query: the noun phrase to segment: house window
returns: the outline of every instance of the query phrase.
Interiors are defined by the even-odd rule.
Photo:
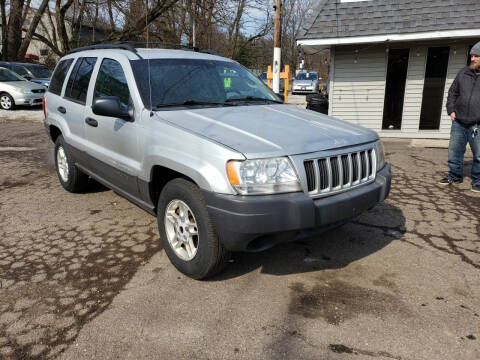
[[[424,86],[422,98],[422,103],[420,119],[420,130],[438,130],[440,125],[440,121],[442,110],[442,105],[444,94],[450,47],[430,47],[428,51],[426,68]]]
[[[48,56],[48,49],[41,49],[40,52],[40,56]]]
[[[383,116],[382,129],[386,129],[397,130],[401,129],[401,125],[403,109],[405,90],[407,74],[409,54],[409,49],[391,49],[389,52],[387,69],[386,84],[384,107]]]

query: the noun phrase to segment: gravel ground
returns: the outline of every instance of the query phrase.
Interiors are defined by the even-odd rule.
[[[52,153],[53,145],[46,137],[42,124],[9,119],[0,122],[0,333],[0,359],[171,359],[309,359],[354,360],[380,359],[414,360],[449,359],[476,360],[480,358],[480,222],[478,216],[480,196],[470,191],[468,179],[458,186],[440,187],[436,183],[445,170],[447,149],[411,148],[406,141],[385,141],[387,156],[393,167],[393,183],[389,199],[345,226],[308,241],[284,244],[258,254],[236,253],[224,274],[203,283],[184,277],[171,266],[160,246],[155,219],[113,192],[93,182],[86,193],[71,194],[64,191],[56,177]],[[473,158],[467,154],[467,172]]]
[[[44,118],[42,107],[34,106],[36,107],[18,107],[13,110],[0,110],[0,121],[17,120],[32,122],[41,122]]]

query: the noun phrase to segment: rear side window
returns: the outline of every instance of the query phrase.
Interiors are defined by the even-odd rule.
[[[79,58],[76,63],[72,71],[69,79],[67,84],[67,88],[65,93],[65,97],[78,102],[85,104],[86,100],[87,93],[90,80],[97,58],[89,57]]]
[[[63,83],[66,77],[66,75],[73,61],[73,59],[66,59],[64,60],[63,60],[58,64],[54,73],[52,76],[50,84],[48,91],[55,94],[60,95],[62,89]]]
[[[111,59],[104,59],[98,73],[94,91],[94,99],[104,96],[115,96],[119,98],[120,102],[124,107],[128,106],[130,99],[130,95],[126,78],[119,62]]]

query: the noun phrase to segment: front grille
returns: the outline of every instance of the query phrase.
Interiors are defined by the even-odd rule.
[[[32,92],[35,93],[45,93],[45,89],[33,89]]]
[[[340,192],[351,188],[371,182],[375,179],[376,169],[376,157],[374,149],[369,149],[356,152],[351,152],[317,159],[305,160],[304,165],[306,173],[307,183],[307,188],[310,195],[314,196]]]

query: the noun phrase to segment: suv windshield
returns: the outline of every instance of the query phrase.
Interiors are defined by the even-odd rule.
[[[226,61],[203,60],[193,59],[153,59],[149,60],[135,60],[131,62],[138,87],[145,105],[150,109],[150,96],[153,109],[171,106],[220,106],[237,102],[253,104],[263,104],[267,102],[283,102],[273,92],[264,85],[260,79],[238,64]]]
[[[295,78],[297,80],[317,80],[318,77],[316,73],[311,72],[309,73],[301,72],[300,74],[299,72]]]
[[[17,81],[26,81],[26,80],[8,69],[2,68],[0,70],[0,82]]]
[[[34,76],[36,78],[50,78],[52,71],[47,68],[48,67],[40,66],[25,66]]]

